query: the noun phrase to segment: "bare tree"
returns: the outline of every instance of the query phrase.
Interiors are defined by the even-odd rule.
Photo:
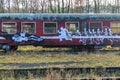
[[[20,8],[19,2],[20,4],[19,0],[12,0],[12,3],[9,2],[9,6],[10,4],[14,4],[12,6],[12,11],[16,13],[20,12],[19,11],[19,6]]]
[[[77,13],[82,13],[86,12],[87,13],[92,13],[90,12],[95,13],[120,13],[120,0],[0,0],[0,12],[2,13],[6,12],[15,13],[13,12],[17,13],[19,12],[26,13],[30,12],[43,13],[70,13],[68,12]]]
[[[28,12],[29,12],[28,10],[29,4],[28,6],[29,2],[28,0],[20,0],[20,6],[21,12],[25,13]]]
[[[69,13],[70,11],[70,5],[71,1],[70,3],[71,0],[68,0],[67,3],[69,3],[65,6],[67,6],[67,10],[66,13]]]
[[[30,3],[28,6],[29,12],[38,12],[38,0],[29,0],[29,4]]]
[[[50,8],[51,12],[54,13],[65,13],[63,12],[68,13],[70,12],[70,8],[71,0],[49,0]]]
[[[46,3],[48,2],[45,0],[38,0],[38,5],[39,9],[42,9],[40,10],[42,14],[43,13],[44,13],[46,7],[47,7]]]
[[[5,9],[4,11],[4,4],[5,6],[4,1],[5,0],[0,0],[0,13],[4,13]]]
[[[120,9],[119,11],[120,7],[119,4],[120,6],[120,1],[119,0],[115,0],[115,4],[116,12],[119,13]]]
[[[88,0],[86,0],[86,12],[89,13],[90,11],[90,3],[89,5],[90,1]]]
[[[6,8],[7,12],[9,12],[10,14],[11,10],[11,0],[6,0],[7,2]]]

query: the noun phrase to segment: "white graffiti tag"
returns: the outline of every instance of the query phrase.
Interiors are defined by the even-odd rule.
[[[71,40],[72,42],[73,38],[75,39],[79,39],[80,44],[86,45],[89,44],[99,45],[102,44],[110,44],[111,45],[115,43],[115,44],[120,41],[120,34],[113,34],[111,30],[111,28],[107,27],[102,30],[98,28],[99,29],[94,30],[96,29],[88,29],[84,28],[83,31],[84,32],[81,32],[78,30],[77,29],[75,33],[71,33],[73,32],[67,30],[65,27],[61,27],[59,32],[59,30],[58,30],[60,42],[61,41],[64,39],[67,40]]]
[[[58,30],[59,35],[60,33],[59,38],[61,42],[63,39],[68,40],[72,40],[72,32],[68,32],[68,30],[66,28],[62,27],[61,26],[60,31]]]

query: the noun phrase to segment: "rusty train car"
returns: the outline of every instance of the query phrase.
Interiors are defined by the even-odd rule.
[[[71,47],[75,49],[76,50],[80,50],[87,49],[87,50],[104,47],[108,45],[115,46],[120,46],[120,14],[95,14],[75,13],[63,13],[59,14],[55,13],[54,14],[50,13],[6,13],[2,14],[1,12],[0,17],[0,48],[6,51],[7,50],[17,50],[18,46],[21,45],[31,45],[35,46],[52,47]]]

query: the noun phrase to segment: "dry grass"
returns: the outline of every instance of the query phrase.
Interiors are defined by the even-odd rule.
[[[7,68],[11,68],[10,66],[6,67],[2,66],[2,64],[7,63],[27,63],[32,64],[37,63],[41,63],[58,62],[80,62],[78,63],[67,65],[54,65],[46,66],[47,68],[56,67],[62,68],[67,67],[95,67],[100,66],[107,67],[111,66],[116,67],[120,66],[120,52],[107,52],[103,53],[99,52],[95,53],[79,52],[47,52],[33,51],[29,51],[27,50],[32,48],[27,48],[26,50],[28,51],[20,51],[20,47],[18,50],[18,52],[12,52],[2,53],[1,51],[0,60],[0,69]],[[37,46],[38,50],[42,48]],[[44,67],[38,67],[41,68],[46,68]],[[17,66],[13,68],[18,68]],[[50,49],[49,47],[48,49]],[[3,55],[4,54],[6,55]]]
[[[78,62],[80,63],[76,63],[68,65],[51,65],[43,67],[33,67],[36,68],[51,68],[55,67],[60,68],[66,68],[70,67],[74,68],[85,67],[100,67],[98,66],[107,67],[119,67],[120,65],[120,51],[118,52],[104,52],[106,53],[98,52],[94,53],[80,52],[40,52],[41,48],[43,51],[43,48],[39,47],[33,48],[35,47],[26,47],[28,48],[23,47],[19,47],[18,51],[16,52],[9,52],[5,53],[1,52],[0,55],[0,69],[19,69],[19,67],[17,66],[12,67],[10,66],[3,66],[4,63],[28,63],[32,64],[37,63],[41,63],[58,62]],[[95,72],[92,72],[88,74],[80,74],[72,75],[75,73],[69,72],[64,72],[64,70],[59,71],[61,72],[51,71],[49,71],[47,72],[46,77],[40,77],[40,75],[37,76],[39,77],[35,77],[32,73],[28,72],[28,80],[36,80],[34,79],[43,80],[52,80],[50,79],[60,80],[62,78],[67,78],[69,80],[72,78],[79,78],[77,79],[84,78],[93,78],[97,80],[101,80],[101,77],[95,74]],[[14,73],[8,75],[8,73],[2,73],[0,80],[26,80],[26,77],[19,77],[19,79],[16,79],[14,75]],[[106,76],[110,77],[117,77],[115,73],[111,74]],[[48,48],[44,50],[53,50],[55,49]],[[103,71],[103,75],[105,76],[106,75]],[[54,48],[57,49],[59,48]],[[32,51],[33,50],[35,51]]]
[[[3,72],[0,76],[0,80],[63,80],[61,79],[67,80],[71,80],[76,79],[80,80],[81,79],[85,79],[86,80],[86,79],[90,80],[93,79],[97,80],[101,80],[105,78],[107,78],[105,80],[110,77],[113,79],[111,80],[116,80],[116,77],[118,76],[115,76],[116,74],[109,76],[105,77],[104,73],[103,74],[104,76],[102,77],[98,75],[93,72],[89,73],[83,73],[75,74],[72,72],[65,72],[62,70],[58,72],[59,71],[55,71],[49,70],[51,71],[47,71],[45,75],[46,76],[41,76],[41,74],[38,75],[37,73],[36,75],[30,72],[28,72],[26,76],[24,75],[25,76],[21,75],[20,75],[16,77],[15,76],[14,72]]]

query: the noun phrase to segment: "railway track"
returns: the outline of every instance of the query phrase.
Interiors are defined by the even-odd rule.
[[[29,50],[25,51],[21,50],[13,51],[7,51],[7,52],[2,50],[1,49],[0,54],[10,54],[14,52],[15,53],[23,53],[21,52],[26,53],[38,53],[39,54],[44,53],[48,54],[46,53],[59,53],[72,54],[85,54],[83,53],[87,54],[85,53],[90,54],[100,54],[113,53],[120,53],[120,50],[109,50],[111,49],[107,50],[98,50],[98,49],[94,51],[82,51],[68,50]]]
[[[71,49],[69,50],[29,50],[25,51],[26,52],[31,52],[32,51],[37,52],[41,52],[39,53],[44,52],[48,53],[46,52],[52,53],[53,52],[57,52],[70,53],[100,53],[109,52],[107,53],[112,52],[120,52],[120,50],[112,49],[97,49],[93,51],[80,51],[76,50],[76,51]],[[24,52],[24,51],[18,50],[20,51],[16,51],[19,52]]]
[[[120,78],[119,77],[115,78],[116,77],[112,77],[108,78],[106,77],[104,78],[100,78],[96,79],[92,78],[73,78],[69,79],[71,78],[67,78],[59,79],[60,80],[120,80]],[[31,79],[34,80],[41,80],[39,79]],[[57,80],[55,79],[49,79],[52,80]],[[28,78],[27,80],[29,80]]]
[[[43,80],[47,75],[48,73],[49,75],[53,73],[56,74],[61,73],[59,74],[64,74],[58,79],[61,80],[99,80],[97,79],[102,80],[120,80],[120,67],[107,67],[105,68],[101,67],[91,68],[87,67],[89,68],[61,68],[63,69],[59,68],[51,68],[47,69],[49,68],[39,69],[20,69],[4,70],[0,70],[0,74],[2,72],[3,74],[3,72],[8,74],[10,73],[14,73],[15,78],[16,77],[19,77],[25,75],[23,76],[28,77],[30,73],[37,76],[39,75],[39,77],[43,77]],[[90,77],[86,77],[82,78],[84,77],[78,78],[80,77],[75,78],[74,76],[78,75],[82,75],[80,74],[87,75],[94,74],[94,78],[92,75]],[[59,80],[55,78],[57,77],[50,77],[50,79],[48,80]],[[65,75],[68,75],[66,74],[72,75],[71,77],[67,78],[66,79]],[[33,79],[36,80],[38,79]],[[113,75],[114,73],[114,77]],[[95,77],[96,76],[98,77]]]

